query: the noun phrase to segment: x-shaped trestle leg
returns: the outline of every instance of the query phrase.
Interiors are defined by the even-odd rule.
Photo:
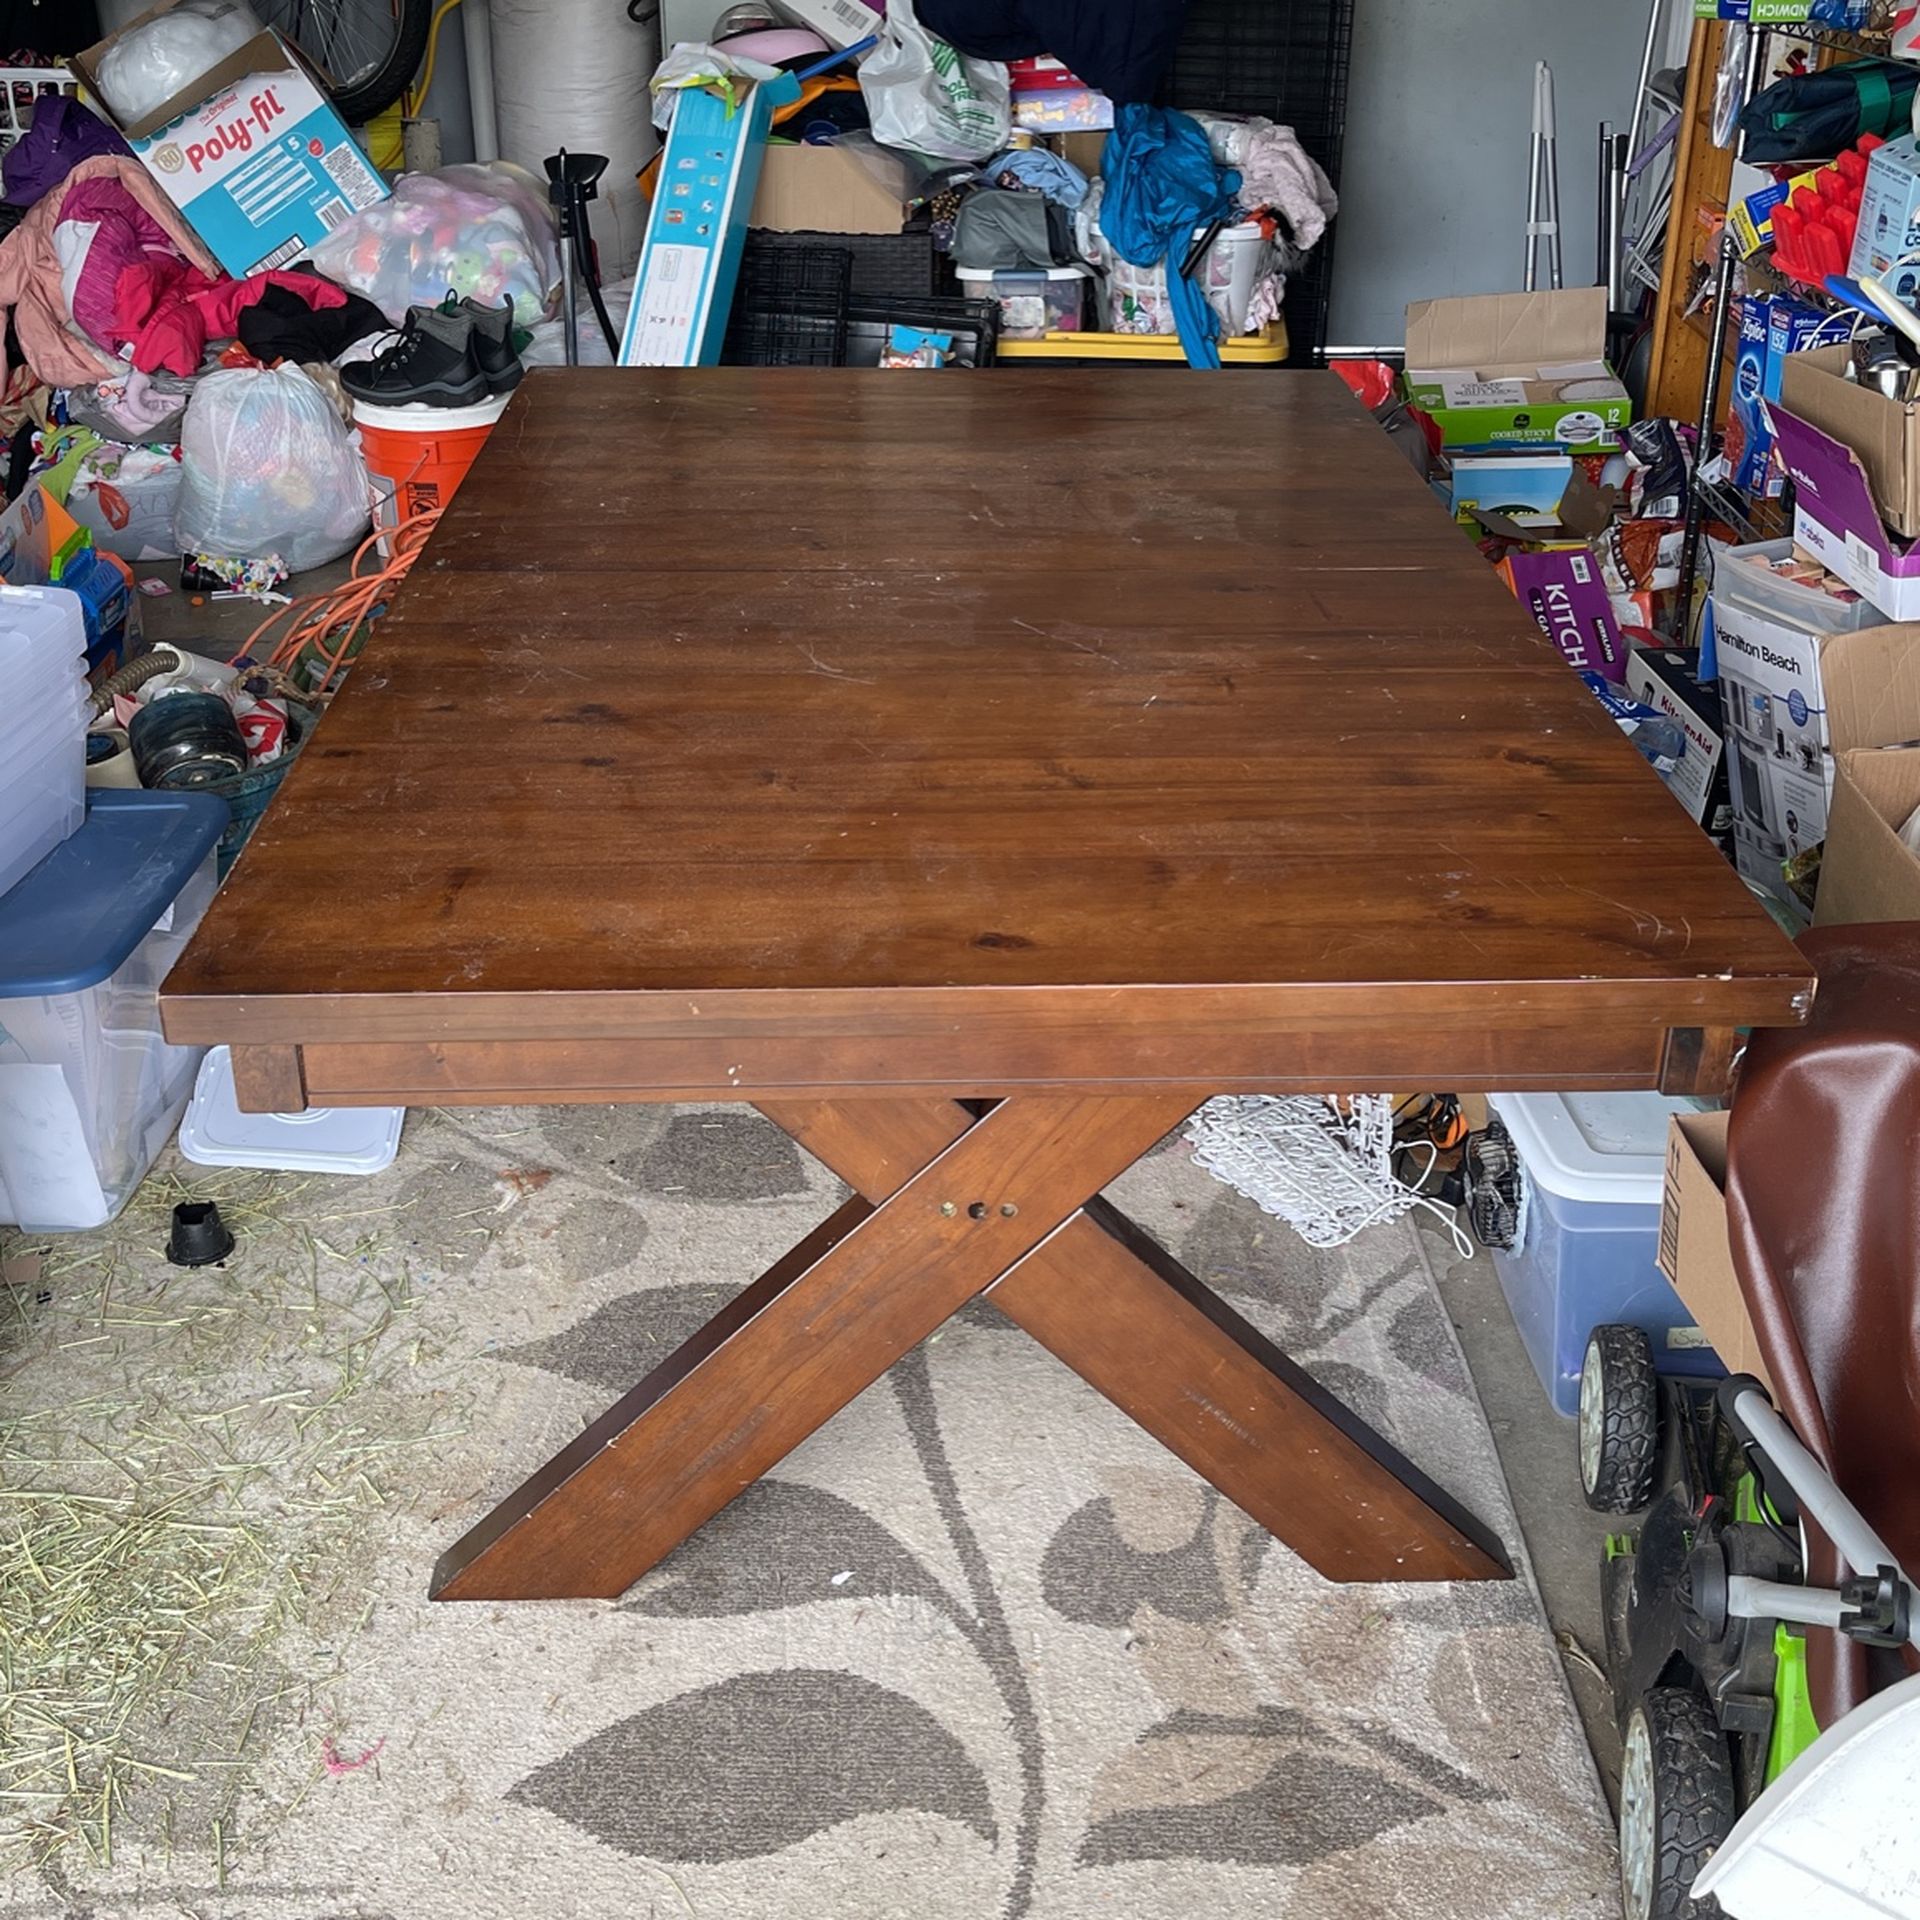
[[[1510,1570],[1492,1535],[1099,1196],[1100,1190],[1188,1114],[1190,1095],[1014,1096],[978,1116],[954,1101],[877,1099],[764,1105],[763,1111],[855,1188],[857,1194],[442,1555],[431,1588],[436,1599],[616,1597],[974,1296],[984,1296],[1323,1574],[1344,1581],[1498,1578]]]

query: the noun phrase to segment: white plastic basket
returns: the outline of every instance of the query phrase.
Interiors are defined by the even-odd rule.
[[[79,88],[75,75],[64,68],[0,67],[0,152],[6,151],[24,135],[31,121],[35,103],[42,95],[53,92],[77,95]]]

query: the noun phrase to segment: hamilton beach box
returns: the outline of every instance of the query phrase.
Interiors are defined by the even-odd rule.
[[[304,256],[353,214],[388,198],[388,191],[332,106],[324,81],[276,34],[264,31],[223,60],[199,81],[141,119],[117,124],[136,156],[227,272],[242,277],[281,266]],[[72,60],[93,99],[101,101],[97,65],[116,40],[179,3],[165,0]]]

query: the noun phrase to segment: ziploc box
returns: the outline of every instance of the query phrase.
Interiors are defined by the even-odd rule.
[[[700,87],[680,88],[657,175],[656,190],[619,357],[621,366],[689,366],[718,364],[774,109],[799,99],[799,82],[784,72],[769,80],[734,82],[731,93]]]
[[[1411,403],[1434,419],[1448,447],[1614,447],[1632,416],[1631,398],[1605,359],[1608,318],[1607,290],[1599,287],[1413,301],[1406,309],[1406,386]]]
[[[1769,405],[1780,398],[1784,357],[1805,349],[1828,317],[1808,306],[1785,296],[1746,296],[1740,301],[1740,328],[1729,401],[1725,453],[1733,486],[1754,497],[1778,498],[1784,490],[1784,469],[1774,454],[1775,437]]]
[[[353,140],[320,79],[276,33],[262,32],[222,60],[198,81],[137,120],[116,123],[139,160],[226,271],[240,278],[285,265],[308,253],[351,215],[388,198],[388,189]],[[96,72],[101,60],[118,39],[171,10],[180,0],[164,0],[71,61],[92,98],[102,100]]]

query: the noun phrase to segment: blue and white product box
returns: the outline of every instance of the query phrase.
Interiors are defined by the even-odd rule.
[[[120,127],[135,155],[225,270],[238,278],[282,267],[304,256],[354,214],[387,198],[389,190],[352,137],[318,80],[276,34],[264,31],[235,51],[196,84],[191,101],[177,96],[143,119]],[[78,56],[74,64],[86,80],[111,39]]]
[[[743,99],[696,87],[680,90],[660,163],[653,205],[619,357],[621,366],[689,366],[718,364],[773,111],[799,98],[799,82],[781,73],[773,79],[747,83]]]
[[[1727,453],[1732,483],[1740,490],[1756,497],[1778,498],[1784,487],[1784,468],[1774,454],[1774,433],[1770,407],[1779,400],[1784,357],[1807,348],[1828,316],[1786,296],[1747,296],[1742,299],[1739,310],[1739,335],[1729,406]]]
[[[1884,280],[1897,295],[1911,302],[1920,286],[1920,265],[1896,266],[1905,254],[1920,249],[1920,138],[1910,134],[1886,142],[1870,156],[1857,227],[1849,259],[1849,273],[1856,278],[1867,274]]]

